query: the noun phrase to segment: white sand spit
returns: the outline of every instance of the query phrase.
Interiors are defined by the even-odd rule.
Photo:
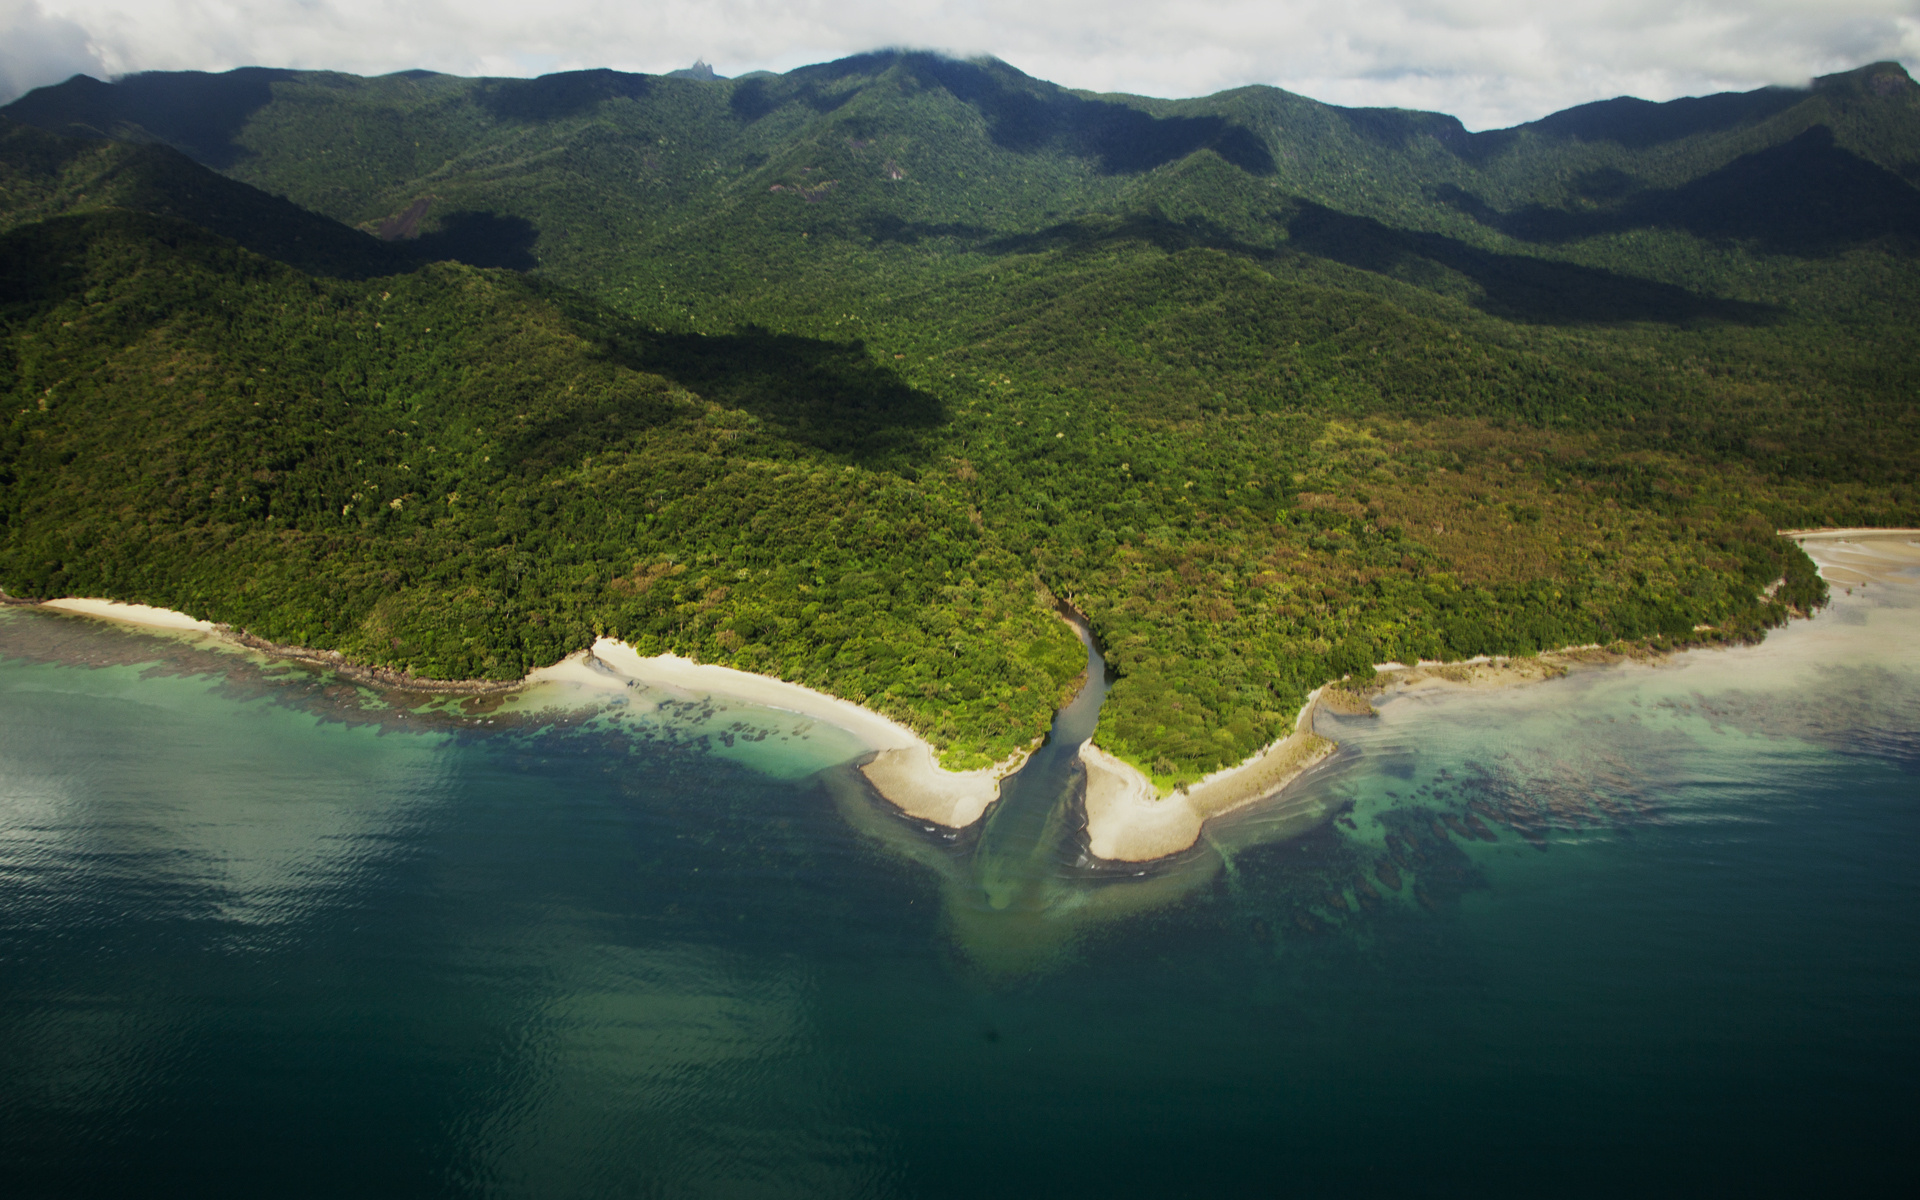
[[[910,815],[951,828],[961,828],[976,822],[998,798],[1000,780],[1016,768],[1024,758],[968,772],[951,772],[938,766],[931,746],[923,743],[917,746],[883,749],[861,771],[888,800]]]
[[[1204,821],[1182,792],[1161,799],[1146,775],[1088,741],[1079,754],[1087,773],[1085,801],[1090,852],[1101,858],[1116,861],[1140,862],[1179,852],[1193,845],[1199,836]]]
[[[1312,733],[1312,716],[1321,694],[1317,688],[1304,703],[1293,731],[1238,764],[1215,772],[1162,798],[1146,775],[1090,742],[1079,753],[1087,772],[1086,808],[1090,851],[1099,857],[1116,861],[1141,862],[1186,850],[1195,843],[1206,820],[1273,797],[1335,751],[1336,744]]]

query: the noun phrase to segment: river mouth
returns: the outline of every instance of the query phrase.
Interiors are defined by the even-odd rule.
[[[1112,679],[1085,617],[1063,605],[1060,612],[1087,649],[1083,686],[1055,715],[1043,744],[1000,785],[999,796],[979,822],[965,829],[946,829],[900,812],[850,766],[823,771],[821,779],[848,821],[898,855],[926,866],[940,878],[944,915],[952,943],[969,969],[993,980],[1046,974],[1096,929],[1179,902],[1207,885],[1220,871],[1224,859],[1210,839],[1151,863],[1110,863],[1090,853],[1084,804],[1086,772],[1079,753],[1095,732]]]
[[[1085,619],[1063,607],[1062,612],[1087,650],[1085,681],[1072,700],[1057,711],[1045,741],[1018,770],[1001,782],[999,800],[989,809],[971,861],[978,895],[990,911],[1048,908],[1047,884],[1089,862],[1083,832],[1084,820],[1078,800],[1084,794],[1085,770],[1079,759],[1080,748],[1092,737],[1110,684],[1105,663]]]
[[[950,939],[970,968],[995,979],[1049,973],[1086,933],[1121,918],[1163,907],[1193,893],[1217,874],[1222,860],[1209,840],[1151,864],[1108,863],[1089,852],[1084,805],[1085,773],[1078,753],[1094,731],[1112,679],[1084,618],[1063,610],[1088,652],[1083,685],[1056,714],[1044,743],[1006,781],[982,820],[951,830],[910,816],[881,796],[856,768],[864,758],[854,735],[786,713],[711,697],[593,697],[557,705],[537,694],[464,698],[368,686],[309,665],[264,657],[205,634],[125,626],[89,617],[10,609],[0,650],[18,660],[96,667],[138,666],[144,678],[203,678],[222,698],[296,709],[325,726],[369,730],[380,736],[446,738],[456,744],[505,745],[526,739],[570,741],[612,763],[625,760],[637,745],[668,747],[796,784],[811,779],[823,786],[846,821],[895,857],[917,862],[937,875]]]

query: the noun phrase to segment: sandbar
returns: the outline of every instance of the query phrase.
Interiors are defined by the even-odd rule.
[[[1915,569],[1920,566],[1920,529],[1853,529],[1785,531],[1805,548],[1810,549],[1822,576],[1829,584],[1847,588],[1874,583],[1913,582]]]
[[[1413,665],[1383,664],[1376,667],[1377,679],[1371,691],[1393,690],[1407,692],[1430,690],[1496,690],[1563,677],[1573,665],[1622,661],[1628,656],[1593,645],[1523,656],[1484,656],[1453,662],[1422,661]],[[1369,693],[1342,688],[1346,696],[1364,696]]]

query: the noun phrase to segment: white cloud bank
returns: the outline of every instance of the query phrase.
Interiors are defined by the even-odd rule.
[[[1306,0],[524,0],[0,0],[0,97],[84,70],[96,74],[151,69],[223,69],[243,65],[331,68],[369,75],[418,66],[458,74],[524,75],[595,66],[659,72],[705,58],[724,74],[791,67],[893,44],[995,55],[1032,74],[1070,87],[1188,97],[1249,83],[1272,84],[1334,103],[1415,107],[1454,113],[1475,129],[1510,124],[1583,102],[1627,93],[1653,99],[1788,83],[1886,58],[1920,69],[1920,0]]]
[[[31,88],[79,73],[99,74],[104,68],[85,28],[70,20],[50,16],[33,0],[0,0],[0,101],[7,100]]]

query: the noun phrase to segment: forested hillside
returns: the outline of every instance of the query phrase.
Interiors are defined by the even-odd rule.
[[[263,254],[317,273],[353,277],[389,274],[419,266],[432,259],[417,255],[413,243],[385,243],[282,199],[207,171],[176,150],[161,146],[56,136],[0,117],[0,231],[69,213],[123,209],[181,218]]]
[[[1335,108],[1265,87],[1180,102],[1068,92],[999,64],[886,53],[726,82],[586,72],[523,81],[262,71],[72,81],[9,105],[0,133],[7,396],[0,586],[17,595],[103,594],[176,606],[286,640],[440,676],[512,677],[605,633],[834,690],[911,721],[971,765],[1035,736],[1077,667],[1073,640],[1048,614],[1056,596],[1086,611],[1119,672],[1097,739],[1170,783],[1236,760],[1283,731],[1308,689],[1377,660],[1514,652],[1592,640],[1747,637],[1818,599],[1821,585],[1778,526],[1920,521],[1916,255],[1920,237],[1920,88],[1889,64],[1790,88],[1656,105],[1620,99],[1477,135],[1439,114]]]

